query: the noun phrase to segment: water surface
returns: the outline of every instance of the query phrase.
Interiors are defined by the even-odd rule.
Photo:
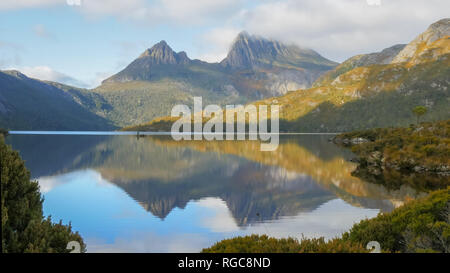
[[[362,219],[374,217],[381,211],[389,211],[419,194],[406,187],[391,192],[382,186],[363,181],[350,175],[356,166],[348,160],[353,156],[348,150],[340,148],[328,141],[329,136],[315,135],[280,136],[280,145],[275,152],[261,152],[259,141],[175,141],[169,136],[155,136],[137,137],[132,135],[94,134],[82,132],[56,135],[43,132],[38,134],[16,134],[8,137],[8,142],[21,153],[34,179],[38,180],[45,199],[44,213],[56,221],[71,222],[74,229],[79,231],[87,244],[89,252],[196,252],[222,239],[246,234],[268,234],[275,237],[336,237]]]

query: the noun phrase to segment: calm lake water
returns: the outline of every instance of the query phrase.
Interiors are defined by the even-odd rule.
[[[257,234],[268,234],[275,237],[321,237],[332,238],[346,231],[355,223],[362,219],[374,217],[381,211],[389,211],[410,199],[417,197],[418,193],[406,187],[392,192],[379,185],[371,184],[350,175],[356,165],[348,161],[353,155],[347,150],[328,142],[329,136],[314,135],[280,136],[280,146],[275,152],[261,152],[259,141],[222,141],[218,142],[200,141],[175,141],[169,136],[152,136],[140,137],[125,135],[69,135],[23,134],[9,136],[7,140],[22,156],[34,179],[38,180],[44,197],[44,214],[52,216],[53,221],[71,222],[74,229],[82,235],[90,252],[197,252],[220,240],[240,235]]]

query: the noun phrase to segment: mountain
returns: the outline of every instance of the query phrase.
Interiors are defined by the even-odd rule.
[[[203,104],[218,104],[222,106],[229,104],[244,104],[252,101],[283,94],[290,90],[310,87],[315,80],[325,72],[334,68],[337,64],[324,58],[311,49],[303,49],[293,45],[287,45],[243,32],[235,40],[227,57],[221,63],[212,63],[190,59],[185,52],[176,52],[163,40],[145,51],[121,71],[103,81],[101,85],[91,90],[77,88],[57,83],[29,79],[24,75],[7,77],[5,72],[0,85],[0,126],[16,129],[42,129],[102,130],[139,124],[163,116],[169,115],[173,106],[180,104],[191,105],[195,96],[203,97]],[[13,80],[18,84],[10,84]]]
[[[233,69],[246,69],[282,67],[289,68],[301,68],[321,71],[330,69],[338,64],[326,59],[313,50],[309,49],[304,49],[294,45],[286,45],[278,41],[266,39],[262,37],[251,35],[246,32],[240,32],[232,45],[230,50],[226,58],[220,62],[222,66]]]
[[[407,126],[415,121],[412,108],[421,104],[429,109],[423,121],[442,120],[450,118],[448,107],[450,100],[449,76],[450,72],[450,19],[443,19],[433,24],[423,33],[406,46],[395,46],[379,53],[353,57],[319,79],[311,89],[293,92],[278,98],[281,107],[282,129],[288,131],[331,132],[338,132],[379,127],[398,126]],[[258,103],[269,103],[268,99]]]
[[[0,127],[11,129],[36,130],[110,130],[116,128],[106,119],[92,112],[92,109],[98,108],[107,107],[102,98],[84,89],[79,89],[56,83],[40,81],[35,79],[32,79],[17,71],[13,70],[9,71],[0,71]]]
[[[193,64],[194,62],[188,58],[186,53],[184,52],[177,53],[172,50],[165,41],[161,41],[153,46],[152,48],[148,49],[144,52],[124,69],[118,73],[103,81],[102,84],[121,82],[140,81],[152,81],[164,77],[175,77],[179,76],[181,78],[184,76],[181,70],[185,69],[184,73],[189,72],[189,65]],[[200,61],[197,61],[198,64],[207,64]]]
[[[97,88],[90,90],[76,88],[61,84],[30,79],[23,75],[3,72],[0,78],[0,126],[12,129],[27,129],[62,128],[76,130],[106,129],[141,124],[161,117],[159,124],[171,124],[163,117],[169,115],[173,106],[179,104],[192,105],[193,96],[201,96],[204,104],[244,104],[253,101],[257,103],[269,103],[276,97],[281,105],[280,117],[282,131],[332,132],[391,126],[404,126],[414,122],[412,108],[420,104],[429,108],[424,120],[448,119],[450,54],[449,30],[450,19],[446,18],[435,23],[407,45],[396,45],[378,52],[354,56],[339,65],[326,59],[314,51],[241,32],[234,41],[226,58],[219,63],[210,63],[190,59],[185,52],[174,52],[166,42],[162,41],[148,49],[121,71],[107,79]],[[132,128],[153,128],[153,126],[138,126]]]
[[[449,76],[450,72],[450,19],[443,19],[433,24],[423,33],[407,45],[397,45],[375,53],[354,56],[322,76],[314,83],[312,88],[297,90],[276,98],[280,107],[280,130],[294,132],[340,132],[380,127],[399,126],[406,126],[417,121],[411,110],[417,105],[427,106],[428,112],[424,117],[423,121],[445,120],[450,118],[449,106],[450,100]],[[149,123],[131,127],[125,130],[167,130],[173,121],[169,118],[160,118]],[[254,102],[254,104],[272,104],[274,97]]]
[[[266,39],[262,37],[251,35],[246,32],[241,32],[234,41],[226,58],[220,62],[220,65],[228,69],[232,75],[234,86],[237,90],[246,90],[251,93],[257,91],[262,93],[262,97],[283,95],[292,90],[309,88],[317,78],[325,72],[331,70],[339,64],[326,59],[313,50],[299,47],[295,45],[286,45],[278,41]]]
[[[288,46],[276,41],[270,40],[243,32],[238,35],[233,44],[227,57],[221,63],[209,63],[198,60],[191,60],[185,52],[176,53],[164,40],[143,52],[139,57],[118,73],[103,81],[102,85],[92,90],[104,98],[112,107],[107,111],[101,111],[102,115],[106,116],[115,124],[119,126],[127,126],[142,123],[153,119],[157,117],[169,115],[172,107],[178,104],[184,104],[191,105],[193,96],[202,96],[204,104],[218,104],[223,106],[227,104],[241,104],[268,97],[284,94],[290,90],[309,87],[320,75],[338,65],[324,58],[314,51],[309,49],[302,49],[296,46]]]

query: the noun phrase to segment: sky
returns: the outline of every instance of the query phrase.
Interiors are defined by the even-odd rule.
[[[118,72],[137,57],[146,49],[163,39],[176,51],[186,51],[190,59],[199,59],[210,62],[218,62],[223,59],[237,34],[244,30],[249,33],[315,50],[328,59],[341,62],[354,55],[375,52],[399,43],[408,43],[435,21],[449,16],[450,1],[445,0],[234,0],[27,0],[0,0],[0,70],[16,69],[30,77],[56,81],[76,86],[92,88],[99,85],[102,80]]]

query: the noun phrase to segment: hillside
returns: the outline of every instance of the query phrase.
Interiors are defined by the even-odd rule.
[[[86,90],[71,87],[56,83],[41,81],[29,78],[17,71],[0,71],[0,127],[16,130],[108,130],[116,128],[108,120],[92,112],[93,109],[99,109],[108,107],[100,97]]]
[[[422,41],[423,43],[415,52],[409,53],[410,57],[402,62],[398,62],[400,56],[404,55],[404,51],[418,40],[414,40],[400,51],[401,46],[396,46],[380,53],[354,57],[348,60],[318,80],[311,89],[299,90],[277,98],[281,108],[280,116],[283,120],[281,127],[287,131],[334,132],[338,132],[369,128],[393,126],[405,126],[415,122],[412,108],[420,104],[429,108],[424,120],[441,120],[450,118],[448,108],[450,97],[449,83],[450,67],[450,39],[449,35],[450,19],[444,19],[434,24],[418,37],[432,37],[432,40]],[[388,51],[394,53],[399,50],[399,55],[387,54],[385,58],[375,58]],[[257,103],[268,103],[271,99]],[[385,63],[392,58],[390,63]]]

